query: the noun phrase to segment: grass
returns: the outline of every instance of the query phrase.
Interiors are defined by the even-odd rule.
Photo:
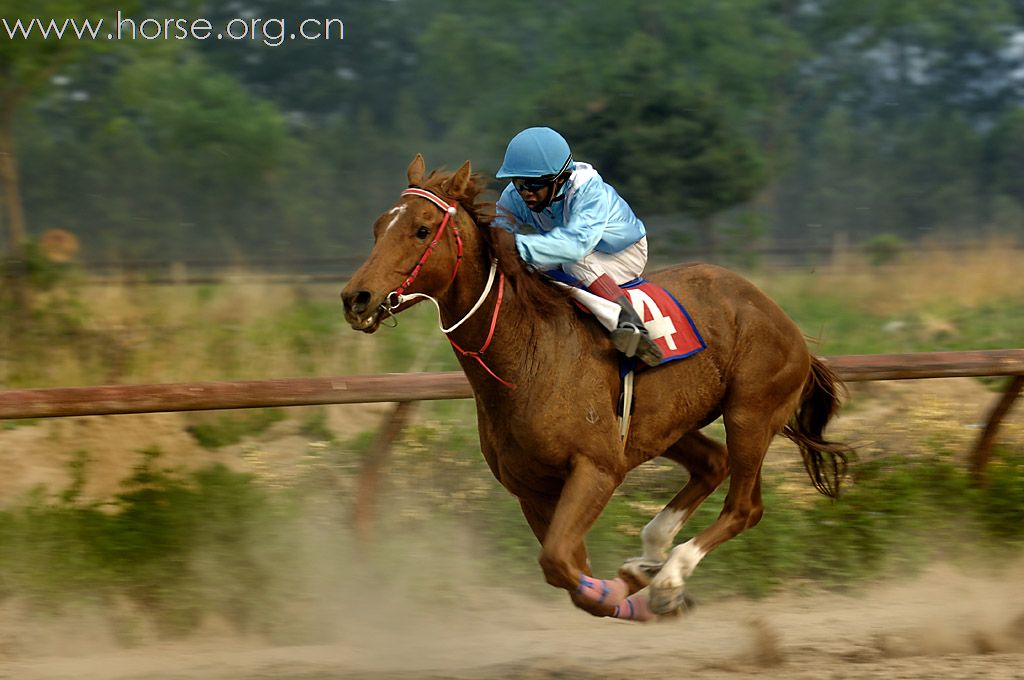
[[[398,332],[382,332],[373,337],[353,332],[343,319],[335,287],[317,286],[310,287],[247,283],[189,287],[135,286],[60,289],[40,294],[28,324],[0,312],[0,384],[13,387],[41,387],[120,383],[181,382],[406,371],[418,365],[418,370],[449,370],[457,366],[440,333],[436,332],[434,311],[423,306],[403,314]]]
[[[284,285],[252,282],[189,286],[93,286],[74,280],[38,293],[36,307],[27,322],[0,313],[0,384],[17,387],[189,381],[457,369],[454,358],[436,327],[436,312],[425,303],[403,313],[398,328],[382,328],[374,337],[352,332],[344,322],[335,285]],[[878,266],[846,256],[828,266],[785,272],[748,272],[796,321],[822,354],[873,353],[1013,347],[1024,337],[1024,285],[1016,273],[1024,267],[1024,252],[994,241],[982,250],[952,253],[906,250],[895,263]]]
[[[827,268],[794,272],[752,273],[752,278],[791,315],[809,338],[816,342],[815,351],[822,354],[849,354],[1006,348],[1019,346],[1024,334],[1024,283],[1016,273],[1024,263],[1024,252],[995,241],[980,250],[955,253],[927,251],[905,254],[897,264],[875,267],[864,261],[842,261]]]
[[[282,421],[287,417],[282,409],[246,409],[226,412],[202,412],[192,415],[193,424],[189,425],[187,429],[197,442],[206,449],[213,450],[242,441],[245,437],[258,435],[267,431],[274,423]]]
[[[933,560],[981,560],[991,565],[1019,556],[1024,546],[1024,447],[1004,448],[995,451],[988,489],[975,488],[963,460],[940,439],[928,445],[926,453],[912,456],[887,448],[853,466],[838,503],[815,494],[803,470],[796,465],[766,470],[764,488],[766,512],[761,524],[726,544],[700,565],[691,582],[694,593],[705,600],[734,595],[761,597],[798,584],[849,591],[883,578],[910,575]],[[540,547],[519,512],[518,503],[494,481],[479,455],[471,430],[429,422],[407,432],[397,445],[386,483],[389,495],[383,506],[393,508],[385,521],[385,533],[434,534],[439,520],[472,527],[494,574],[543,589],[543,580],[536,561]],[[640,554],[639,530],[685,483],[685,472],[671,463],[653,461],[633,472],[616,493],[587,538],[591,561],[596,575],[611,576],[624,559]],[[720,512],[727,486],[707,500],[680,535],[680,541],[709,525]],[[440,537],[437,550],[446,550]]]
[[[0,513],[0,540],[6,548],[0,555],[0,599],[17,595],[31,602],[38,612],[55,612],[70,603],[108,604],[125,597],[152,613],[152,619],[166,636],[190,632],[212,611],[234,623],[242,631],[269,627],[276,601],[290,587],[287,565],[300,572],[294,532],[281,530],[297,523],[299,505],[296,498],[266,491],[249,477],[216,465],[183,477],[159,469],[159,450],[142,451],[140,464],[110,506],[79,503],[73,491],[54,504],[38,499],[25,507]]]

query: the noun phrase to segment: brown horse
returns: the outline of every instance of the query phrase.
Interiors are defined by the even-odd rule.
[[[646,619],[678,610],[685,603],[684,582],[707,553],[762,519],[761,468],[770,441],[780,432],[798,445],[811,480],[822,493],[835,497],[846,461],[846,447],[825,441],[821,433],[838,406],[839,379],[808,350],[800,330],[775,303],[745,279],[724,269],[706,265],[677,266],[648,276],[686,304],[708,348],[689,358],[639,373],[635,383],[636,410],[627,440],[621,441],[616,420],[620,386],[617,352],[599,323],[581,314],[561,289],[524,264],[516,252],[513,234],[491,225],[494,205],[480,201],[481,186],[468,161],[455,173],[434,172],[424,178],[424,161],[418,154],[407,170],[410,188],[374,224],[375,247],[342,292],[346,318],[353,328],[372,334],[383,320],[429,297],[433,299],[475,395],[482,453],[495,477],[518,499],[526,519],[542,546],[539,560],[548,584],[568,590],[575,604],[596,615]],[[660,455],[687,468],[689,482],[642,530],[642,556],[626,561],[616,580],[591,579],[583,539],[629,470]],[[672,548],[673,539],[701,503],[728,477],[732,476],[721,515],[692,539]],[[698,431],[720,416],[725,420],[726,447]]]

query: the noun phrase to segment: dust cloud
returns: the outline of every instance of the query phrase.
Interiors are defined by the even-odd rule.
[[[687,616],[645,626],[593,618],[572,608],[564,597],[511,579],[504,583],[485,583],[476,575],[483,571],[457,535],[449,534],[388,545],[390,567],[380,570],[381,560],[360,564],[355,554],[336,564],[336,580],[315,593],[305,593],[295,605],[316,608],[320,640],[317,644],[279,644],[258,636],[241,634],[225,623],[209,619],[189,638],[168,642],[143,634],[128,642],[119,630],[146,627],[145,613],[124,603],[113,611],[69,611],[49,620],[26,616],[10,599],[0,611],[0,677],[30,680],[232,680],[270,678],[457,678],[489,680],[503,678],[610,678],[739,677],[755,673],[763,678],[848,677],[885,678],[975,677],[1020,678],[1024,672],[1024,562],[991,574],[938,563],[916,578],[881,583],[854,594],[825,593],[785,594],[758,601],[737,598],[699,606]]]

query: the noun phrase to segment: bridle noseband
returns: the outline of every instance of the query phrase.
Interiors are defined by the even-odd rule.
[[[444,216],[435,236],[403,283],[387,295],[380,306],[391,315],[405,302],[413,299],[424,298],[433,302],[438,311],[439,326],[455,350],[461,355],[475,359],[491,376],[510,389],[515,389],[515,385],[499,377],[483,360],[481,356],[489,346],[493,338],[504,292],[504,272],[498,273],[498,292],[488,334],[481,348],[475,351],[464,350],[449,336],[454,331],[477,312],[491,291],[497,269],[497,261],[492,259],[488,279],[482,293],[470,310],[464,317],[449,327],[444,328],[440,307],[436,299],[424,293],[413,293],[406,295],[405,292],[419,274],[423,266],[438,245],[447,225],[451,222],[453,235],[456,243],[456,260],[449,286],[454,282],[463,256],[463,242],[456,222],[452,219],[457,211],[457,206],[446,202],[435,194],[427,190],[415,187],[410,187],[402,192],[400,196],[416,196],[430,201],[444,212]]]

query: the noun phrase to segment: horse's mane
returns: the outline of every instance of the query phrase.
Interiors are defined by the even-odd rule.
[[[445,199],[449,202],[457,202],[479,227],[490,227],[495,218],[495,204],[491,201],[483,200],[481,195],[487,192],[485,177],[478,174],[472,174],[464,191],[459,195],[454,195],[447,183],[454,173],[440,168],[433,170],[422,182],[419,187]]]
[[[462,207],[477,226],[488,254],[497,260],[499,270],[505,274],[508,283],[518,295],[533,302],[535,309],[546,316],[557,311],[571,309],[567,303],[568,291],[525,263],[516,249],[514,235],[506,229],[495,225],[496,217],[496,203],[485,198],[489,191],[486,186],[486,179],[480,174],[473,174],[461,195],[454,195],[445,182],[453,173],[440,169],[435,169],[424,179],[420,188],[428,190],[450,202],[456,202]]]

